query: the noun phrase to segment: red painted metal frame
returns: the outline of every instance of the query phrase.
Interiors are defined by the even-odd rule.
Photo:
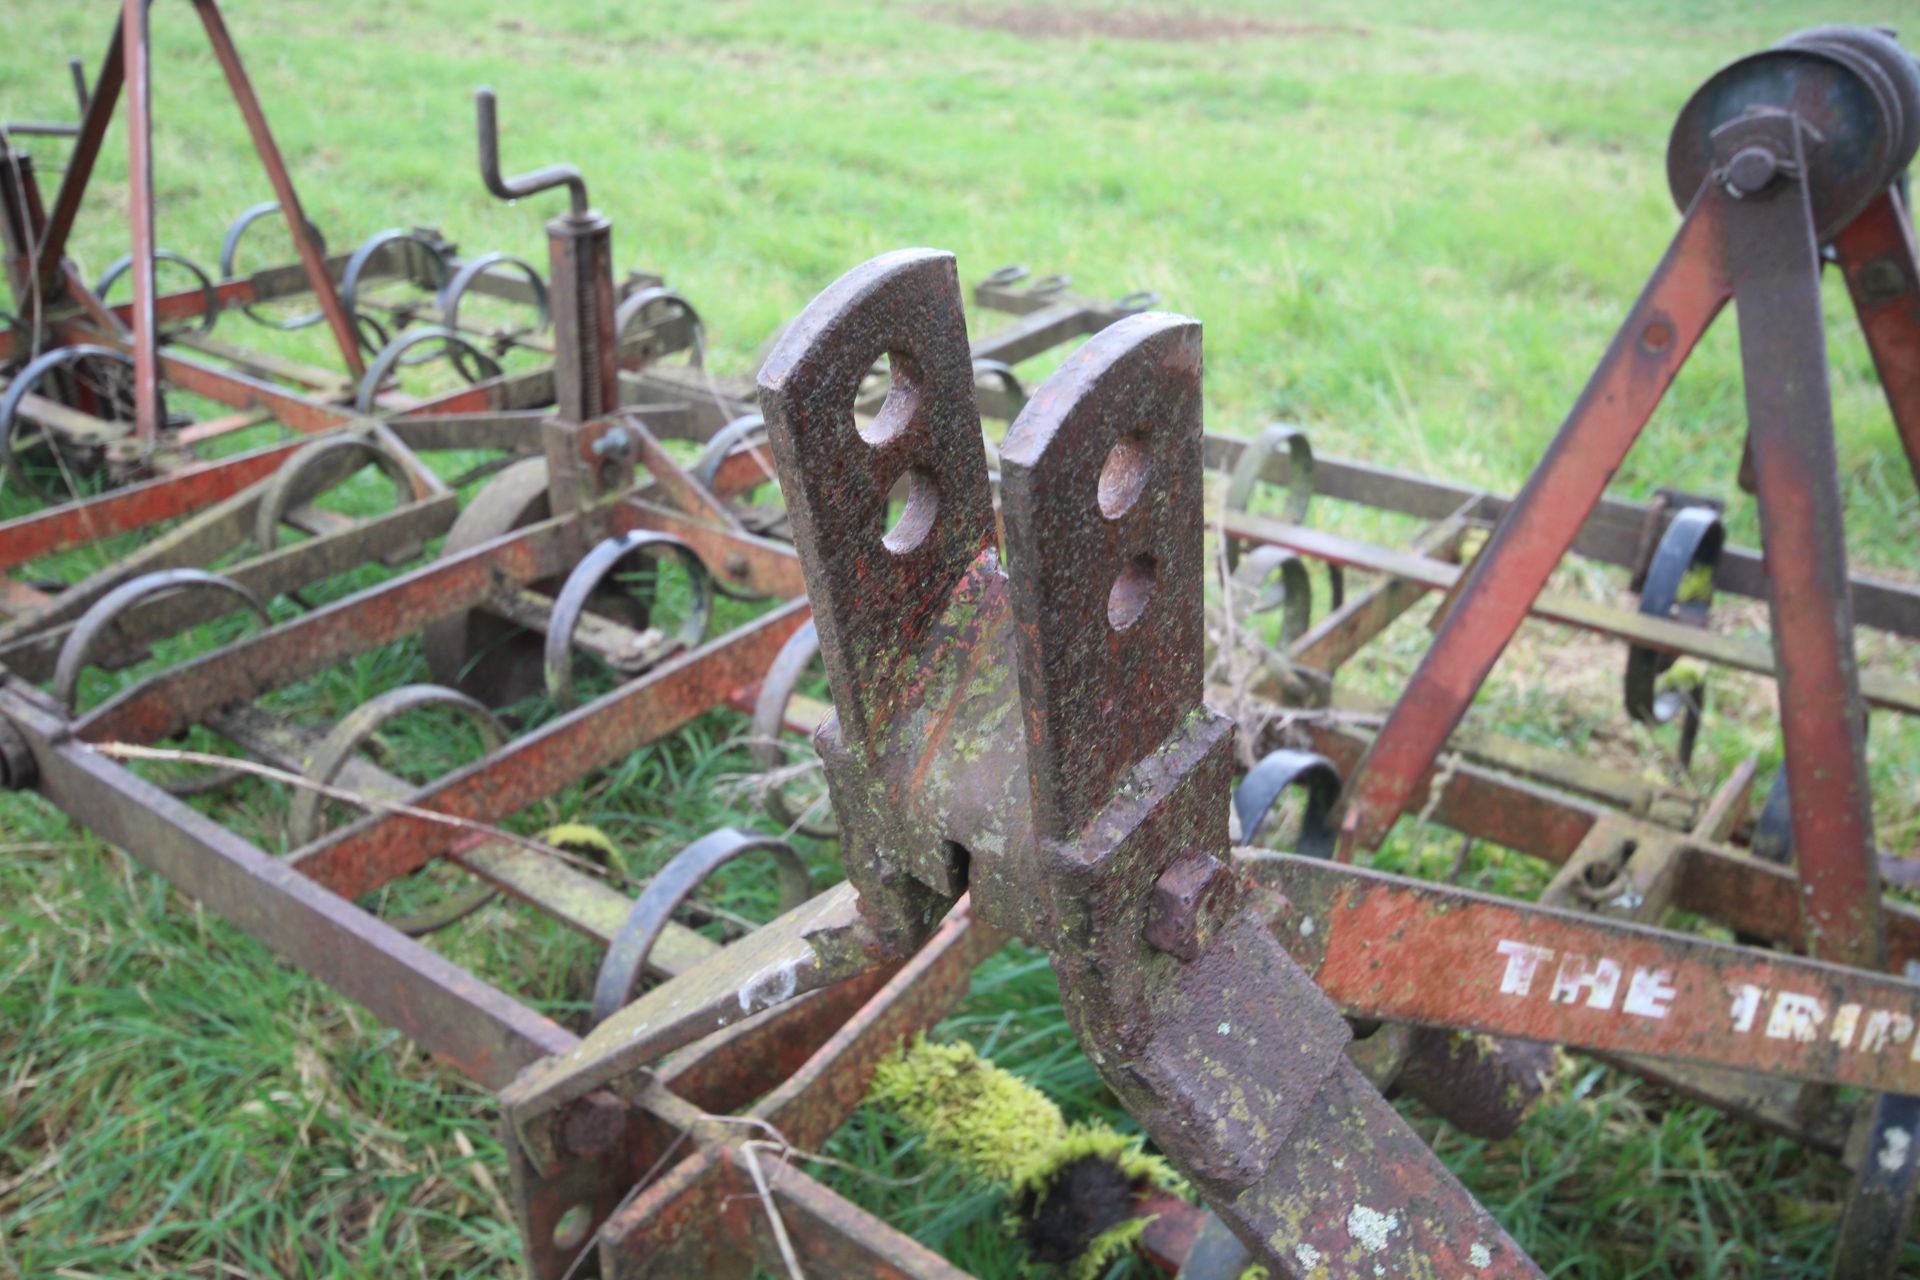
[[[1353,776],[1343,818],[1343,857],[1377,846],[1406,807],[1418,777],[1426,772],[1597,502],[1604,488],[1701,335],[1730,298],[1733,289],[1723,251],[1725,196],[1710,188],[1694,201],[1669,248],[1544,458],[1469,571],[1452,609],[1386,726]]]

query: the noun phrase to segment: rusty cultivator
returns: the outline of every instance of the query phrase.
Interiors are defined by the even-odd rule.
[[[1867,709],[1920,712],[1920,686],[1857,669],[1856,626],[1920,640],[1920,590],[1847,572],[1826,370],[1821,271],[1842,271],[1917,480],[1920,476],[1920,269],[1901,176],[1920,142],[1920,70],[1891,37],[1861,27],[1810,30],[1722,69],[1685,104],[1668,155],[1681,226],[1532,479],[1512,498],[1324,455],[1284,425],[1248,441],[1204,430],[1201,326],[1136,294],[1105,305],[1007,268],[972,293],[1011,322],[972,341],[955,260],[928,249],[883,255],[829,286],[777,339],[753,383],[708,372],[696,309],[650,274],[615,279],[609,226],[569,165],[503,177],[493,95],[478,96],[480,178],[503,200],[565,190],[544,268],[496,253],[463,258],[438,232],[394,229],[334,256],[306,217],[214,0],[194,0],[274,194],[234,222],[214,273],[155,245],[146,3],[129,0],[75,125],[14,125],[0,139],[0,222],[14,302],[0,415],[10,487],[46,502],[0,527],[0,784],[33,791],[498,1094],[528,1270],[534,1275],[959,1277],[954,1267],[780,1157],[819,1147],[857,1107],[879,1062],[959,1001],[973,966],[1014,937],[1050,958],[1070,1025],[1095,1069],[1201,1200],[1141,1195],[1139,1253],[1185,1277],[1541,1275],[1387,1100],[1404,1092],[1470,1133],[1504,1136],[1542,1089],[1557,1045],[1601,1059],[1846,1161],[1855,1179],[1836,1245],[1836,1275],[1888,1275],[1898,1263],[1920,1165],[1920,914],[1882,895],[1920,880],[1874,842],[1864,746]],[[765,792],[778,827],[838,843],[846,880],[821,892],[787,840],[724,828],[692,844],[629,897],[583,845],[505,834],[498,824],[719,708],[733,708],[763,768],[788,764],[782,733],[813,733],[831,812]],[[1692,754],[1708,666],[1773,678],[1786,766],[1768,792],[1751,761],[1702,794],[1458,725],[1504,648],[1530,617],[1624,641],[1625,711]],[[1712,497],[1619,501],[1603,490],[1698,340],[1729,300],[1738,314],[1749,423],[1738,481],[1756,493],[1764,551],[1732,545]],[[606,949],[579,1033],[452,963],[422,940],[488,904],[551,915]],[[1541,901],[1503,899],[1365,865],[1404,815],[1552,864]],[[131,142],[131,255],[90,285],[63,251],[110,116],[124,95]],[[275,712],[273,694],[374,648],[417,644],[434,683],[394,686],[326,726]],[[390,720],[433,708],[472,724],[485,753],[437,781],[407,782],[363,750]],[[742,858],[771,867],[783,915],[722,946],[684,923],[708,877]],[[1338,675],[1430,593],[1440,600],[1433,643],[1391,704]],[[229,831],[208,802],[247,769],[288,783],[284,851]],[[213,336],[234,309],[272,326],[325,325],[339,365],[323,369]],[[241,638],[87,700],[167,638],[228,613],[256,620]],[[1409,546],[1382,546],[1305,523],[1333,501],[1429,522]],[[1568,552],[1631,575],[1637,609],[1546,590]],[[1771,606],[1772,648],[1712,630],[1714,592]],[[238,245],[264,219],[283,221],[299,261],[237,275]],[[388,512],[348,517],[320,499],[372,467],[394,492]],[[21,137],[72,139],[50,209]],[[1014,365],[1086,337],[1029,397]],[[78,548],[108,548],[107,567],[59,580],[45,567]],[[409,394],[401,373],[443,359],[462,385]],[[1263,485],[1287,491],[1280,518],[1252,510]],[[206,446],[245,431],[270,440],[218,456]],[[153,750],[189,732],[218,752]],[[817,657],[831,705],[801,689]],[[473,320],[480,297],[514,318]],[[191,287],[160,292],[163,263]]]

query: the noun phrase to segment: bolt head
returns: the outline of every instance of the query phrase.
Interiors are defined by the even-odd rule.
[[[1738,199],[1753,196],[1765,190],[1780,174],[1780,159],[1769,147],[1755,145],[1742,148],[1726,164],[1724,180],[1727,191]]]
[[[595,438],[592,443],[591,450],[595,456],[624,455],[631,446],[631,437],[624,427],[615,426]]]
[[[559,1127],[559,1137],[564,1150],[576,1155],[591,1158],[603,1155],[615,1149],[625,1137],[627,1106],[619,1097],[605,1090],[598,1090],[575,1101],[566,1108]]]
[[[1907,281],[1904,273],[1898,263],[1886,256],[1869,261],[1862,269],[1859,276],[1861,290],[1870,303],[1884,304],[1897,298],[1906,291]]]
[[[1237,882],[1229,867],[1213,854],[1191,850],[1175,861],[1156,881],[1149,902],[1145,935],[1148,943],[1156,949],[1187,962],[1197,959],[1220,923],[1232,911],[1237,895]]]

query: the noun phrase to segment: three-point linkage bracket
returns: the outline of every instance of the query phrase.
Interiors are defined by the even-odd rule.
[[[1276,903],[1233,869],[1227,835],[1232,724],[1203,705],[1201,341],[1197,322],[1163,313],[1135,316],[1097,335],[1036,392],[1002,448],[1005,547],[997,543],[957,273],[950,255],[920,249],[886,255],[852,271],[820,296],[783,337],[761,372],[761,401],[813,607],[836,710],[818,736],[868,947],[895,957],[914,948],[965,893],[980,917],[1047,950],[1071,1023],[1102,1077],[1260,1259],[1279,1274],[1537,1274],[1529,1262],[1344,1057],[1350,1029],[1272,934]],[[885,355],[893,384],[879,416],[862,426],[852,413],[862,377]]]

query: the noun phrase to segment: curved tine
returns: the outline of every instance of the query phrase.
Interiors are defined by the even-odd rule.
[[[659,303],[667,303],[678,308],[693,329],[693,341],[689,351],[690,362],[697,368],[704,366],[704,326],[699,311],[679,292],[666,286],[654,285],[638,289],[622,300],[616,312],[614,330],[616,346],[625,342],[627,329],[650,308]]]
[[[883,255],[847,273],[815,299],[782,336],[760,370],[759,395],[809,593],[842,732],[864,752],[878,739],[918,663],[918,654],[957,585],[994,545],[995,528],[958,275],[952,255],[922,248]],[[893,356],[894,388],[876,419],[857,426],[852,412],[861,379],[883,353]],[[890,489],[904,475],[915,476],[915,492],[894,534],[883,536]]]
[[[1036,391],[1001,449],[1003,508],[1036,815],[1045,835],[1065,834],[1094,812],[1124,772],[1159,747],[1202,699],[1204,498],[1200,323],[1182,316],[1150,312],[1123,320],[1095,335]],[[1112,745],[1089,755],[1083,744],[1094,739]]]
[[[1269,753],[1254,765],[1234,791],[1233,804],[1243,845],[1255,843],[1280,796],[1289,786],[1305,787],[1308,797],[1294,851],[1304,856],[1322,859],[1332,858],[1338,835],[1328,820],[1343,784],[1335,766],[1323,756],[1309,752],[1281,749]]]
[[[1284,423],[1273,423],[1264,428],[1256,439],[1244,448],[1230,476],[1224,500],[1226,510],[1247,512],[1255,488],[1264,476],[1267,461],[1284,446],[1289,455],[1288,496],[1282,515],[1285,521],[1292,524],[1304,524],[1314,490],[1314,460],[1310,442],[1305,430]],[[1239,539],[1228,537],[1223,548],[1229,568],[1236,566],[1243,545]]]
[[[437,339],[445,342],[456,369],[465,377],[465,371],[458,361],[457,353],[463,350],[473,357],[481,377],[470,381],[481,381],[500,376],[501,366],[493,357],[463,336],[445,327],[431,326],[409,331],[390,341],[369,365],[356,391],[355,406],[360,413],[372,413],[380,387],[400,364],[405,353],[420,344]]]
[[[628,1003],[636,990],[653,946],[678,907],[685,903],[702,883],[727,864],[758,851],[771,855],[780,887],[779,914],[784,914],[812,897],[811,877],[805,863],[788,844],[776,838],[749,834],[733,828],[720,828],[681,850],[651,879],[609,947],[596,979],[588,1025],[596,1026]]]
[[[280,212],[279,201],[269,200],[249,207],[236,217],[223,236],[218,265],[221,278],[228,281],[233,278],[239,243],[252,224],[260,219]],[[317,309],[281,320],[263,314],[255,309],[256,303],[243,303],[240,308],[242,313],[255,322],[282,331],[292,331],[319,323],[325,314]],[[306,223],[307,232],[319,254],[324,257],[327,251],[326,238],[312,221]]]
[[[317,464],[331,455],[351,452],[365,454],[365,462],[372,462],[388,477],[394,489],[396,507],[404,505],[413,498],[413,477],[404,461],[382,443],[364,436],[346,435],[314,440],[293,453],[272,474],[257,506],[253,537],[255,545],[261,552],[270,552],[277,546],[280,524],[295,500],[309,501],[318,494],[302,494],[297,483]],[[356,466],[333,483],[342,483],[360,469]]]
[[[204,333],[213,330],[221,309],[219,294],[214,281],[198,264],[181,253],[165,248],[156,248],[153,255],[156,262],[164,261],[171,262],[186,269],[195,279],[202,293],[203,305],[197,328]],[[94,293],[104,300],[111,286],[133,266],[133,256],[128,252],[110,263],[94,286]]]
[[[446,706],[462,713],[477,727],[489,752],[497,749],[508,737],[504,724],[484,705],[458,690],[431,684],[414,684],[387,690],[342,717],[316,746],[302,771],[307,778],[324,786],[332,783],[355,752],[379,729],[401,715],[423,707]],[[321,793],[301,787],[290,802],[287,819],[288,844],[294,849],[308,844],[320,834]]]
[[[501,174],[497,118],[497,96],[490,87],[476,89],[477,135],[480,174],[486,189],[498,198],[510,201],[564,185],[568,188],[571,214],[576,219],[584,218],[590,210],[584,178],[575,166],[564,164],[547,166],[507,179]]]
[[[1751,852],[1757,857],[1782,866],[1791,865],[1793,861],[1791,811],[1786,769],[1782,768],[1776,774],[1765,799],[1750,841]]]
[[[19,487],[51,503],[57,503],[72,495],[44,489],[29,475],[13,445],[14,422],[23,401],[49,371],[93,358],[115,361],[131,371],[134,359],[127,352],[92,344],[81,344],[51,349],[33,360],[15,374],[0,394],[0,450],[6,472]],[[48,436],[48,447],[57,451],[60,445]]]
[[[390,244],[415,244],[427,251],[439,277],[434,284],[436,293],[445,286],[448,273],[444,248],[420,233],[402,228],[389,228],[370,237],[355,249],[343,271],[339,287],[339,295],[343,305],[350,314],[358,314],[357,295],[361,276],[376,253]]]
[[[1024,387],[1017,373],[1006,362],[989,358],[978,358],[972,363],[976,383],[990,379],[999,383],[1013,409],[1012,417],[1025,407],[1028,398]]]
[[[816,627],[810,619],[790,636],[768,668],[753,713],[748,744],[749,758],[757,769],[765,774],[787,767],[787,752],[780,739],[787,711],[798,683],[820,651]],[[825,820],[808,824],[805,813],[795,813],[778,785],[768,784],[763,793],[763,804],[770,816],[784,827],[816,839],[837,839],[840,831],[830,811]]]
[[[544,664],[548,691],[558,710],[571,710],[577,703],[571,656],[572,640],[592,594],[613,569],[634,553],[649,549],[672,552],[681,560],[687,572],[693,597],[672,648],[641,656],[649,667],[671,652],[695,649],[705,635],[711,617],[713,598],[711,575],[702,559],[685,543],[669,535],[640,529],[606,538],[589,551],[571,571],[556,598],[548,624],[544,646]]]
[[[465,294],[482,275],[493,268],[503,266],[517,270],[524,275],[533,293],[536,313],[535,332],[543,331],[550,326],[551,318],[548,288],[537,269],[524,260],[503,252],[491,252],[468,261],[442,285],[437,302],[442,314],[442,327],[458,330],[458,309]]]
[[[1260,546],[1251,550],[1234,570],[1230,580],[1236,605],[1249,616],[1283,609],[1280,638],[1283,648],[1292,644],[1310,629],[1312,604],[1310,579],[1305,562],[1294,553],[1275,546]]]
[[[1639,613],[1662,618],[1672,617],[1696,626],[1706,624],[1711,593],[1711,573],[1717,566],[1726,533],[1719,512],[1708,506],[1689,506],[1674,515],[1657,546],[1640,593]],[[1631,718],[1652,725],[1670,720],[1679,708],[1670,704],[1663,709],[1656,688],[1658,677],[1674,665],[1674,655],[1641,646],[1629,647],[1624,684],[1624,703]],[[1685,580],[1694,569],[1705,569],[1709,575],[1706,594],[1698,599],[1682,597]]]
[[[688,472],[704,486],[711,489],[716,481],[720,468],[737,445],[756,436],[765,434],[765,419],[760,413],[747,413],[729,422],[711,437],[702,453]]]
[[[77,711],[77,683],[98,640],[127,610],[149,597],[192,587],[205,587],[229,593],[239,598],[265,625],[272,625],[266,605],[254,591],[228,577],[198,569],[182,568],[155,572],[136,577],[106,593],[81,615],[64,641],[57,658],[52,683],[53,696],[70,716]]]

